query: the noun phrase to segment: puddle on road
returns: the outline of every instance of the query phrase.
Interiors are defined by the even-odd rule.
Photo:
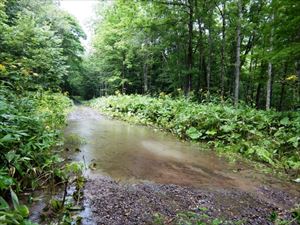
[[[174,184],[199,188],[207,187],[210,188],[236,188],[246,191],[255,192],[258,186],[271,184],[273,187],[299,193],[298,187],[288,182],[283,182],[271,176],[267,176],[254,170],[242,163],[239,165],[231,164],[222,158],[216,155],[213,151],[201,150],[200,145],[187,142],[182,142],[177,138],[167,133],[161,132],[148,127],[134,125],[102,116],[96,111],[87,107],[77,107],[69,116],[68,121],[68,125],[65,130],[65,137],[76,136],[85,139],[79,146],[81,151],[72,156],[75,160],[81,161],[84,159],[86,165],[95,164],[95,171],[87,170],[87,176],[93,176],[98,174],[109,176],[116,180],[127,183],[144,182],[152,182],[164,184]]]
[[[259,190],[260,186],[266,184],[284,191],[283,193],[293,192],[295,196],[299,196],[300,192],[298,187],[287,182],[282,182],[272,177],[256,173],[254,169],[239,166],[242,170],[237,173],[232,172],[238,168],[238,165],[230,164],[225,160],[218,156],[212,151],[201,150],[200,145],[181,141],[169,134],[154,130],[148,127],[132,125],[125,122],[110,119],[87,107],[76,107],[74,111],[69,115],[68,121],[68,125],[64,131],[66,142],[66,147],[75,151],[65,152],[70,160],[85,161],[86,165],[95,164],[95,170],[86,170],[85,175],[92,178],[97,179],[97,177],[109,176],[113,179],[126,183],[149,182],[164,184],[174,184],[191,187],[200,188],[208,188],[212,190],[223,189],[237,189],[248,192],[253,192],[259,195],[261,199],[272,203],[274,196],[269,197]],[[84,200],[84,211],[80,212],[83,219],[83,224],[92,224],[91,207],[89,200]],[[42,200],[33,206],[31,211],[37,211],[30,216],[35,221],[39,221],[39,216],[46,200]],[[81,151],[76,151],[77,147]],[[268,189],[263,189],[269,193]]]
[[[142,126],[138,126],[100,116],[97,112],[89,108],[83,107],[78,107],[75,111],[70,114],[67,127],[65,130],[65,136],[78,136],[84,139],[84,143],[78,148],[82,151],[74,156],[76,160],[83,160],[88,164],[95,163],[95,170],[89,174],[91,175],[99,173],[110,176],[114,179],[126,182],[135,181],[147,181],[166,184],[174,184],[198,187],[235,187],[241,185],[241,180],[236,181],[232,175],[232,167],[222,159],[212,152],[200,150],[200,145],[181,141],[171,135]]]

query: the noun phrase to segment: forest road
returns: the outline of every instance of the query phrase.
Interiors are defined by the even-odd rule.
[[[238,222],[242,224],[273,224],[270,219],[271,214],[275,211],[285,218],[291,218],[290,209],[300,202],[300,189],[297,185],[282,181],[269,175],[265,175],[248,166],[238,163],[229,163],[224,159],[210,151],[200,150],[201,146],[181,141],[170,135],[147,127],[134,125],[108,118],[88,107],[78,106],[69,114],[68,125],[65,130],[66,141],[70,137],[78,136],[82,141],[76,147],[70,144],[69,148],[79,148],[80,152],[74,154],[73,160],[82,160],[90,167],[84,172],[87,179],[84,190],[84,199],[83,224],[93,225],[98,224],[117,225],[122,224],[154,224],[155,220],[167,224],[176,224],[178,220],[176,215],[184,211],[194,212],[198,220],[209,221],[218,218],[231,224]]]

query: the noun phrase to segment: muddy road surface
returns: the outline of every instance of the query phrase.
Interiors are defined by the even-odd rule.
[[[84,199],[83,224],[117,224],[177,224],[179,220],[177,215],[183,212],[189,211],[208,221],[217,218],[230,224],[273,224],[270,219],[271,214],[277,212],[282,218],[291,219],[290,210],[300,201],[300,185],[282,181],[269,175],[265,175],[243,163],[231,163],[211,151],[202,150],[200,145],[181,141],[171,135],[148,127],[132,125],[127,123],[107,118],[90,108],[80,106],[70,113],[65,131],[66,140],[74,140],[67,143],[69,148],[77,148],[81,150],[69,157],[74,160],[84,161],[86,168],[85,175],[87,179],[84,192]],[[75,139],[80,139],[75,146]]]

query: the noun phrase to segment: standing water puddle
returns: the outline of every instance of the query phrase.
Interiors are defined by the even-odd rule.
[[[87,107],[78,107],[69,115],[68,124],[65,130],[66,147],[76,152],[68,156],[70,160],[84,161],[87,168],[92,167],[84,172],[88,179],[85,187],[83,205],[84,210],[80,213],[83,225],[102,224],[151,224],[154,214],[158,212],[171,216],[180,209],[187,210],[191,207],[200,206],[211,209],[212,216],[235,215],[237,220],[250,218],[249,224],[267,224],[269,216],[274,210],[281,210],[280,212],[287,215],[289,209],[299,202],[300,191],[298,185],[285,182],[271,176],[267,176],[251,168],[244,165],[231,164],[211,151],[202,150],[200,145],[181,141],[171,135],[142,126],[138,126],[115,120],[102,116],[96,111]],[[48,193],[46,192],[39,201],[32,205],[30,218],[45,225],[48,221],[40,222],[40,215],[44,214],[42,210],[47,201]]]
[[[230,164],[213,152],[209,151],[201,150],[199,145],[181,141],[171,135],[142,126],[133,125],[120,121],[110,119],[101,115],[92,109],[87,107],[77,107],[69,116],[68,125],[65,131],[65,136],[77,136],[85,140],[80,146],[80,152],[75,155],[75,160],[84,160],[87,166],[93,164],[93,171],[88,171],[86,175],[91,176],[99,174],[109,176],[118,181],[129,183],[142,182],[146,181],[165,184],[174,184],[193,187],[236,188],[250,191],[255,189],[255,182],[251,179],[246,179],[247,176],[258,176],[252,172],[248,173],[246,169],[239,173],[232,172],[238,170],[236,165]]]
[[[74,156],[76,160],[84,160],[87,165],[93,165],[94,172],[89,171],[89,175],[100,173],[111,177],[116,180],[127,182],[146,181],[161,183],[168,183],[191,186],[235,186],[235,181],[224,173],[228,168],[228,164],[211,152],[199,150],[199,145],[180,141],[171,135],[142,126],[133,125],[120,121],[108,119],[89,108],[80,107],[69,115],[68,125],[65,131],[65,136],[77,136],[84,140],[80,147],[80,152]]]
[[[96,111],[87,107],[78,107],[69,115],[68,124],[65,131],[66,148],[70,149],[75,151],[67,157],[71,160],[84,161],[87,168],[85,174],[88,179],[85,186],[83,203],[84,209],[81,213],[83,225],[106,224],[151,224],[153,220],[153,215],[158,212],[166,216],[174,217],[178,210],[189,210],[199,206],[209,209],[213,217],[225,216],[239,221],[248,218],[251,224],[265,224],[273,210],[278,210],[285,215],[289,214],[287,210],[294,206],[299,200],[300,193],[299,186],[264,175],[244,165],[231,164],[211,151],[201,151],[201,146],[196,144],[181,141],[171,135],[142,126],[138,126],[115,120],[102,116]],[[31,218],[38,222],[44,202],[43,200],[33,205]]]

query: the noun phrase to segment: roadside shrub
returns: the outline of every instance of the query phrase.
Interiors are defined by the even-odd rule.
[[[62,94],[41,91],[36,93],[26,92],[21,96],[17,95],[3,87],[2,86],[0,96],[0,158],[1,162],[0,169],[0,195],[7,199],[9,190],[13,190],[17,192],[27,189],[34,189],[49,181],[50,177],[54,176],[54,165],[60,161],[59,157],[52,151],[59,141],[59,129],[65,124],[66,109],[70,108],[71,102],[67,97]]]

